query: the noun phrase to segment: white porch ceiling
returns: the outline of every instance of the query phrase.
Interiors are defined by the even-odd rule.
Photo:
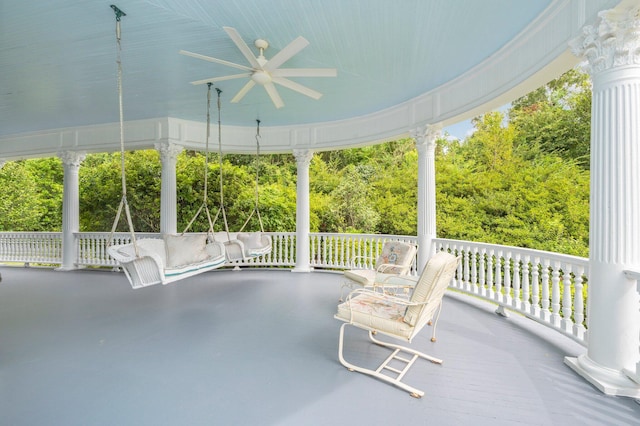
[[[408,117],[409,123],[462,119],[490,97],[496,98],[521,83],[524,77],[516,64],[513,69],[521,77],[510,75],[507,65],[496,71],[487,66],[507,48],[520,60],[527,55],[540,58],[538,70],[526,65],[532,75],[567,49],[557,50],[582,24],[600,10],[616,6],[617,0],[574,1],[570,0],[405,0],[399,1],[377,0],[112,0],[126,15],[121,19],[124,108],[125,121],[170,118],[203,123],[206,118],[206,85],[192,86],[189,81],[238,73],[235,69],[177,54],[182,49],[242,64],[248,63],[221,27],[234,26],[250,47],[256,38],[264,38],[271,44],[265,55],[268,59],[299,35],[305,37],[311,44],[283,65],[293,68],[337,68],[336,78],[291,78],[325,95],[317,101],[277,85],[286,106],[277,110],[261,87],[254,87],[238,105],[229,102],[246,80],[228,80],[216,84],[222,91],[222,120],[225,125],[254,127],[258,117],[266,127],[317,126],[321,123],[339,123],[397,108],[472,74],[495,75],[499,93],[483,80],[475,83],[478,93],[468,94],[467,99],[452,97],[431,104],[424,117]],[[18,139],[39,132],[113,123],[119,121],[116,76],[115,15],[108,2],[92,0],[57,0],[42,2],[0,0],[0,157],[11,157]],[[389,135],[401,128],[404,124],[390,124]],[[514,45],[514,39],[526,44],[527,52]],[[540,28],[547,26],[556,30],[540,32]],[[566,25],[553,21],[557,14]],[[348,136],[327,138],[344,141]],[[542,46],[539,52],[529,46]],[[354,136],[362,132],[351,130]]]

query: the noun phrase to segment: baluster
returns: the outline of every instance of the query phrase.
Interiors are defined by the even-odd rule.
[[[540,277],[540,271],[541,265],[539,257],[534,257],[532,265],[532,307],[531,314],[537,317],[541,317],[540,302],[541,304],[540,295],[540,284],[541,286]]]
[[[586,279],[584,275],[584,267],[576,267],[574,275],[574,283],[575,288],[574,297],[574,335],[580,339],[585,341],[586,334],[585,321],[584,286]]]
[[[470,250],[468,245],[462,247],[462,256],[463,270],[463,274],[462,279],[463,277],[462,287],[465,291],[470,292],[471,287],[470,286],[470,263],[469,258]]]
[[[559,327],[561,318],[560,313],[560,278],[559,270],[560,266],[559,262],[554,262],[552,273],[552,293],[551,308],[552,312],[551,319],[551,323],[555,326]]]
[[[477,279],[478,275],[477,271],[478,263],[477,265],[478,252],[478,248],[474,247],[471,252],[471,281],[472,285],[471,289],[474,294],[478,294],[478,284]]]
[[[524,311],[528,313],[531,312],[530,293],[530,276],[529,278],[530,270],[530,255],[525,255],[522,261],[522,302],[523,304],[521,308]]]
[[[572,283],[571,274],[572,270],[569,264],[566,263],[562,265],[563,286],[562,309],[562,314],[561,327],[564,331],[568,333],[572,333],[573,329],[573,321],[571,320],[572,312],[572,299],[571,295]]]
[[[318,260],[316,256],[317,251],[316,249],[317,241],[316,236],[312,235],[310,235],[310,265],[311,267],[316,266],[318,266]]]
[[[546,322],[550,322],[550,317],[549,304],[550,306],[549,298],[549,277],[550,261],[547,259],[543,259],[542,264],[541,288],[542,290],[541,301],[542,309],[541,313],[542,315],[542,319]]]
[[[495,261],[494,281],[495,283],[495,299],[500,302],[501,302],[503,298],[502,289],[502,270],[501,266],[503,258],[503,254],[500,249],[497,253]]]
[[[513,293],[512,306],[519,310],[522,308],[521,291],[521,275],[520,277],[521,269],[521,256],[518,252],[515,256],[513,263],[513,267],[512,271],[513,275],[512,284]]]
[[[493,273],[494,269],[494,263],[495,259],[494,254],[494,250],[490,248],[487,258],[487,278],[488,292],[487,296],[491,299],[493,299],[495,295],[495,290]]]
[[[274,264],[278,264],[278,261],[281,257],[282,239],[282,235],[280,234],[273,234],[272,237],[272,250],[269,256]]]
[[[512,305],[512,283],[511,270],[512,256],[510,251],[506,251],[504,255],[503,268],[503,300],[506,305]]]
[[[480,254],[479,277],[479,288],[481,296],[486,297],[487,293],[486,282],[486,276],[487,258],[486,249],[481,247]]]

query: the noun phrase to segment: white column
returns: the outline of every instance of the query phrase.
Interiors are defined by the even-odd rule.
[[[415,141],[418,154],[418,161],[417,226],[418,254],[418,272],[422,271],[428,260],[431,256],[432,244],[433,240],[436,236],[436,194],[435,171],[435,153],[436,141],[440,134],[440,126],[428,125],[411,131],[411,135]]]
[[[62,237],[62,265],[56,270],[66,271],[76,269],[77,250],[74,233],[79,232],[79,175],[78,175],[80,164],[85,159],[85,154],[80,152],[63,151],[57,154],[62,160],[64,170],[63,185]]]
[[[310,212],[309,189],[309,168],[313,155],[313,151],[309,150],[294,150],[293,154],[296,160],[297,166],[296,217],[296,264],[292,272],[308,272],[311,270],[310,265]]]
[[[163,234],[173,234],[177,233],[177,198],[176,169],[177,157],[184,147],[171,143],[157,143],[154,148],[159,151],[162,165],[161,180],[160,232]]]
[[[585,27],[583,35],[571,43],[574,54],[586,58],[593,83],[591,130],[590,269],[588,292],[588,352],[576,358],[565,358],[566,363],[605,394],[640,397],[640,385],[631,381],[622,370],[635,368],[638,357],[638,337],[640,333],[639,297],[635,287],[635,281],[627,277],[622,270],[640,268],[640,46],[638,9],[625,11],[601,11],[596,25]]]

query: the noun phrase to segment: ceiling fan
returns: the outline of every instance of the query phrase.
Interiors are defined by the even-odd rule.
[[[284,104],[274,84],[275,83],[317,100],[323,95],[314,90],[288,79],[288,77],[336,77],[337,71],[333,68],[278,68],[284,63],[308,45],[310,43],[304,38],[299,36],[270,59],[264,58],[264,50],[269,46],[268,42],[262,39],[256,40],[254,44],[259,51],[257,58],[235,29],[231,27],[222,27],[248,61],[250,66],[243,65],[183,50],[178,51],[181,54],[243,70],[244,73],[211,78],[190,82],[195,85],[248,77],[249,81],[244,86],[232,99],[231,103],[237,103],[257,84],[263,86],[276,108],[282,108]]]

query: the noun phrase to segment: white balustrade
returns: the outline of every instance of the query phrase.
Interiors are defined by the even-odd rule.
[[[497,314],[507,315],[505,309],[519,312],[568,336],[584,345],[586,337],[586,322],[584,296],[588,259],[555,253],[514,247],[441,239],[434,239],[434,250],[444,250],[463,257],[456,278],[451,286],[456,290],[486,299],[498,304]]]
[[[588,259],[548,252],[498,245],[442,239],[434,239],[432,250],[445,250],[461,256],[462,260],[451,285],[452,289],[476,296],[498,304],[498,313],[507,315],[505,309],[517,311],[566,335],[585,345],[587,337],[585,299],[587,281]],[[342,270],[351,267],[350,260],[356,256],[360,256],[355,267],[373,268],[385,241],[402,241],[416,244],[417,237],[371,234],[310,233],[310,266],[315,269]],[[22,263],[62,264],[62,233],[14,232],[0,233],[0,261]],[[272,239],[273,247],[271,252],[261,257],[235,262],[232,266],[263,267],[294,267],[296,263],[296,232],[268,232]],[[77,247],[76,266],[118,267],[117,263],[107,255],[106,248],[109,232],[79,232],[74,234]],[[116,233],[113,237],[113,244],[130,243],[130,233]],[[140,233],[137,237],[160,238],[160,234]],[[410,273],[416,275],[417,258]]]

